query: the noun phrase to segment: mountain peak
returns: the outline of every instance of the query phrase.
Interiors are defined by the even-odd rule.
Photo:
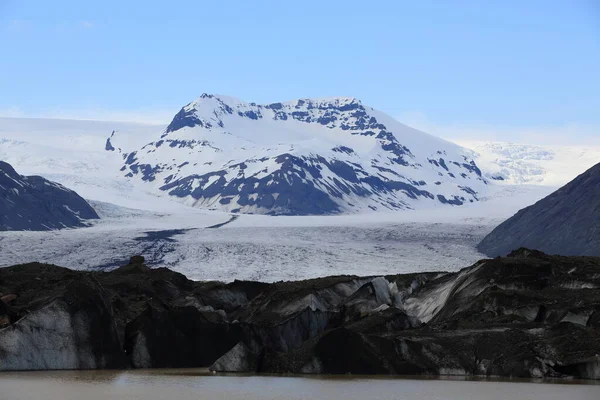
[[[345,130],[355,129],[351,125],[356,125],[356,129],[371,128],[384,128],[381,124],[377,125],[375,119],[367,115],[366,111],[360,100],[354,97],[347,97],[307,98],[277,103],[265,104],[249,103],[234,97],[225,95],[203,93],[202,95],[186,105],[177,113],[167,128],[166,134],[186,127],[191,128],[198,126],[202,128],[213,129],[227,129],[226,126],[239,117],[252,120],[268,119],[277,120],[297,120],[303,122],[317,122],[332,128],[343,125]]]
[[[254,102],[247,102],[232,96],[220,94],[214,94],[204,93],[187,105],[188,109],[201,107],[213,103],[220,103],[233,108],[240,107],[255,107],[259,109],[265,108],[266,109],[273,108],[273,106],[284,105],[291,107],[322,107],[328,105],[333,107],[337,107],[351,104],[362,105],[362,103],[357,97],[338,96],[315,98],[301,98],[278,103],[262,104],[258,104]]]
[[[7,176],[14,179],[19,177],[19,175],[11,165],[3,161],[0,161],[0,172],[4,173]]]
[[[190,109],[199,109],[203,107],[213,107],[220,104],[222,105],[226,105],[230,107],[235,107],[239,105],[247,105],[248,103],[234,97],[225,95],[203,93],[203,94],[188,104],[183,108]]]
[[[356,104],[363,104],[358,98],[354,97],[334,96],[335,97],[306,98],[298,99],[285,102],[282,104],[327,104],[338,105],[355,103]]]

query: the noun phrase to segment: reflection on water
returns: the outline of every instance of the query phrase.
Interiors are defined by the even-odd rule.
[[[185,370],[88,371],[24,372],[0,373],[0,400],[81,400],[117,399],[122,400],[214,400],[255,400],[338,399],[351,400],[355,399],[392,400],[410,399],[451,400],[493,400],[498,399],[543,400],[600,400],[600,382],[584,381],[572,382],[558,381],[543,383],[520,381],[485,381],[469,379],[423,379],[353,376],[310,376],[294,377],[243,375],[212,375],[205,370],[189,369]]]

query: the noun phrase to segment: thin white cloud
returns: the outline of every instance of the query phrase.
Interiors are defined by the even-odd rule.
[[[93,22],[85,20],[78,22],[78,26],[85,29],[91,29],[95,27],[95,25]]]
[[[8,107],[6,108],[0,108],[0,117],[18,118],[22,117],[26,117],[26,113],[25,113],[18,107]]]
[[[533,126],[523,126],[497,125],[475,122],[444,124],[433,121],[420,111],[412,111],[400,114],[397,118],[400,122],[433,135],[442,137],[448,140],[457,141],[496,141],[532,144],[600,146],[600,126],[587,125],[574,123],[561,125]]]
[[[166,125],[171,121],[177,110],[153,109],[118,110],[96,109],[88,109],[70,110],[66,109],[54,110],[43,110],[35,112],[26,112],[17,107],[9,107],[5,108],[0,108],[0,117],[25,118],[43,118],[64,119],[85,120],[108,121],[134,122],[148,124]]]
[[[53,27],[49,28],[59,32],[64,32],[68,30],[78,29],[89,30],[96,28],[96,24],[94,22],[87,20],[79,20],[81,21],[62,22],[55,24]],[[0,29],[4,29],[7,33],[22,33],[30,31],[34,28],[34,26],[31,21],[20,19],[16,19],[11,21],[10,21],[5,25],[0,27]],[[45,28],[38,27],[37,28],[43,29]]]
[[[94,109],[92,110],[69,110],[47,111],[39,114],[39,117],[46,118],[74,119],[85,120],[110,121],[114,121],[133,122],[151,124],[168,124],[172,119],[176,112],[172,110],[152,109],[120,110],[110,110]]]
[[[15,20],[10,21],[6,27],[6,30],[9,32],[18,33],[22,33],[28,31],[32,26],[31,22],[26,20],[19,19],[15,19]]]

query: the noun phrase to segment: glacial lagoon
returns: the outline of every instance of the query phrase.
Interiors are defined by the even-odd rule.
[[[213,375],[204,369],[179,369],[173,370],[88,371],[12,372],[0,373],[0,400],[106,400],[239,400],[298,400],[302,399],[385,400],[421,399],[436,400],[501,400],[508,399],[531,400],[596,400],[600,399],[600,382],[588,381],[560,381],[484,380],[449,377],[433,379],[366,376],[284,376],[256,375]]]

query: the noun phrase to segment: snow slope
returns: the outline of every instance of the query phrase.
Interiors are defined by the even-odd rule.
[[[368,210],[393,210],[418,208],[434,204],[459,205],[476,201],[488,186],[478,167],[469,157],[472,153],[457,145],[408,127],[352,98],[302,99],[288,102],[258,105],[226,96],[205,94],[181,109],[164,132],[134,152],[124,153],[123,174],[195,206],[234,212],[279,215],[296,215],[352,213]],[[117,152],[120,147],[120,134],[110,137],[109,152]]]
[[[587,146],[566,146],[536,145],[501,142],[467,141],[455,140],[458,144],[475,151],[474,158],[488,179],[505,184],[531,184],[558,187],[567,183],[596,164],[600,161],[600,147]]]
[[[105,151],[106,138],[113,132],[122,134],[122,145],[134,148],[146,142],[154,133],[162,131],[165,127],[122,122],[16,118],[0,118],[0,159],[12,165],[25,175],[38,175],[61,184],[75,191],[84,198],[112,203],[127,207],[153,209],[169,209],[178,205],[166,200],[158,199],[156,195],[145,192],[119,173],[119,167],[122,161],[119,155]]]

